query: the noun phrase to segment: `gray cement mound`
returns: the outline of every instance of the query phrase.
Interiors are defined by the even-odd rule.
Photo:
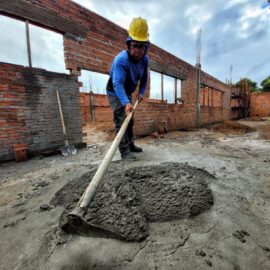
[[[164,221],[192,217],[210,208],[213,203],[213,197],[211,191],[207,186],[207,182],[215,178],[205,171],[182,164],[176,163],[164,163],[159,165],[151,166],[127,168],[123,168],[122,163],[113,162],[101,183],[92,202],[89,204],[85,218],[90,223],[105,228],[110,229],[120,235],[122,239],[129,241],[139,241],[144,239],[148,235],[147,222]],[[81,177],[70,182],[57,192],[51,202],[51,204],[64,206],[67,211],[73,209],[93,176],[97,168],[92,166],[91,171]]]

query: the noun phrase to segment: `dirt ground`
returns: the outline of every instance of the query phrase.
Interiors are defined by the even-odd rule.
[[[22,163],[10,162],[0,164],[0,264],[2,270],[19,269],[51,269],[76,269],[80,270],[93,269],[178,269],[270,269],[270,236],[269,232],[270,216],[270,121],[238,121],[240,132],[235,132],[235,127],[229,125],[211,128],[188,131],[177,131],[168,133],[157,138],[148,137],[137,140],[137,144],[144,148],[144,152],[137,155],[137,161],[128,163],[120,161],[119,152],[115,156],[110,169],[114,175],[117,171],[120,176],[104,179],[105,183],[111,184],[123,174],[129,177],[121,193],[124,202],[136,202],[138,196],[144,202],[142,211],[147,221],[147,234],[145,240],[128,242],[119,239],[91,237],[65,234],[59,229],[59,219],[66,205],[59,203],[52,203],[57,193],[64,189],[68,183],[77,183],[79,189],[81,185],[80,179],[91,177],[93,171],[105,155],[110,143],[99,143],[78,151],[76,156],[64,158],[59,155],[47,158],[37,157]],[[174,213],[178,195],[181,199],[189,194],[181,193],[183,189],[172,189],[184,175],[176,173],[182,169],[199,172],[212,177],[204,177],[206,187],[210,189],[213,197],[213,204],[194,215],[188,214],[171,217],[170,210]],[[170,171],[174,165],[176,177],[171,174],[162,183],[171,182],[171,186],[150,189],[148,183],[152,183],[159,177],[153,177],[145,182],[142,180],[147,171],[154,169],[157,176]],[[122,231],[129,220],[119,216]],[[154,212],[151,203],[155,198],[159,203]],[[104,199],[108,207],[111,203],[110,199]],[[252,129],[241,128],[242,123]],[[132,182],[136,174],[138,183]],[[131,212],[128,210],[122,211],[124,215]],[[136,209],[128,204],[127,209]],[[167,166],[168,170],[158,171]],[[75,198],[71,205],[77,202]]]

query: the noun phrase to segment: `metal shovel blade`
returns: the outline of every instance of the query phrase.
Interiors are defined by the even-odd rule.
[[[67,211],[63,213],[60,219],[60,226],[64,231],[68,233],[81,235],[84,236],[97,237],[108,238],[123,239],[123,237],[109,228],[105,228],[92,224],[85,220],[83,216],[85,211],[86,210],[81,208],[77,207],[71,212],[69,214]]]
[[[74,145],[67,145],[60,148],[60,150],[62,155],[65,156],[76,155],[77,151]]]

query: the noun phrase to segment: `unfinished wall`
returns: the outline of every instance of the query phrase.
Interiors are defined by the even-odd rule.
[[[220,83],[216,80],[214,84],[209,83],[209,85],[213,85],[211,87],[207,86],[205,86],[201,88],[200,102],[201,117],[200,121],[201,125],[205,125],[211,123],[219,122],[230,118],[230,96],[226,92]],[[214,81],[213,77],[211,81]],[[219,90],[222,89],[224,90]]]
[[[165,122],[170,130],[177,130],[183,128],[194,127],[196,123],[196,105],[197,101],[196,92],[196,84],[197,72],[195,67],[156,46],[152,43],[149,50],[150,66],[151,69],[171,76],[178,75],[182,79],[182,98],[185,104],[167,104],[161,101],[145,100],[138,108],[135,118],[135,128],[134,130],[136,135],[146,135],[157,130],[160,122]],[[89,29],[86,40],[79,43],[73,40],[65,39],[67,66],[74,71],[78,68],[104,73],[109,73],[112,60],[117,53],[126,48],[125,42],[127,35],[126,31],[109,21],[81,7],[82,18],[87,18],[87,20],[82,20],[83,25]],[[202,82],[207,85],[223,92],[223,102],[219,108],[204,108],[201,113],[202,124],[213,122],[222,121],[229,118],[230,106],[230,90],[228,86],[214,78],[208,74],[202,72]],[[112,116],[107,104],[107,97],[98,95],[101,105],[97,102],[94,103],[95,109],[96,121],[85,124],[100,131],[111,131],[112,127]],[[149,97],[150,91],[150,82],[149,81],[145,96]],[[90,131],[85,128],[83,133],[91,136]],[[72,18],[76,19],[72,13]],[[92,119],[89,116],[85,118]]]
[[[69,0],[54,1],[52,0],[25,0],[23,1],[15,0],[11,2],[7,0],[0,1],[0,12],[6,14],[28,19],[31,22],[58,31],[64,35],[64,43],[66,68],[70,70],[72,74],[80,75],[80,70],[84,69],[108,74],[110,69],[111,63],[115,55],[126,48],[125,41],[127,37],[127,31],[106,19]],[[183,104],[168,104],[159,101],[147,100],[139,106],[136,116],[135,135],[147,135],[152,132],[158,130],[160,122],[165,122],[169,130],[177,130],[181,128],[195,127],[196,123],[197,95],[196,96],[197,75],[197,71],[195,67],[156,46],[152,43],[149,50],[150,66],[151,69],[182,80],[182,94]],[[223,92],[223,97],[221,106],[216,108],[206,107],[202,108],[200,120],[201,124],[205,124],[229,119],[230,103],[230,90],[228,86],[202,71],[201,76],[201,80],[203,84]],[[112,116],[106,100],[106,96],[99,97],[102,106],[95,102],[95,122],[89,121],[90,115],[82,117],[89,122],[84,123],[84,134],[87,136],[91,135],[87,128],[92,132],[93,128],[99,131],[111,131],[112,127]],[[145,96],[149,98],[149,82]],[[88,110],[82,109],[84,113]],[[69,121],[73,121],[72,117]]]
[[[78,143],[82,142],[82,128],[79,104],[79,92],[77,78],[73,76],[50,72],[40,69],[31,69],[20,66],[0,63],[0,160],[6,160],[14,158],[12,144],[27,143],[29,148],[29,154],[34,154],[47,149],[58,147],[63,145],[63,135],[61,122],[56,95],[56,90],[59,91],[68,136],[70,143]],[[73,121],[66,121],[71,118]]]
[[[250,116],[262,116],[262,117],[266,116],[270,116],[270,92],[266,92],[262,93],[252,93],[251,97],[250,110]]]

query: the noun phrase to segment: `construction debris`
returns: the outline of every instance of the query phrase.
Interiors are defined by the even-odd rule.
[[[239,135],[244,134],[251,132],[255,132],[256,130],[256,129],[240,123],[239,122],[231,121],[225,121],[224,123],[218,124],[211,128],[213,130],[227,134],[235,135]]]

